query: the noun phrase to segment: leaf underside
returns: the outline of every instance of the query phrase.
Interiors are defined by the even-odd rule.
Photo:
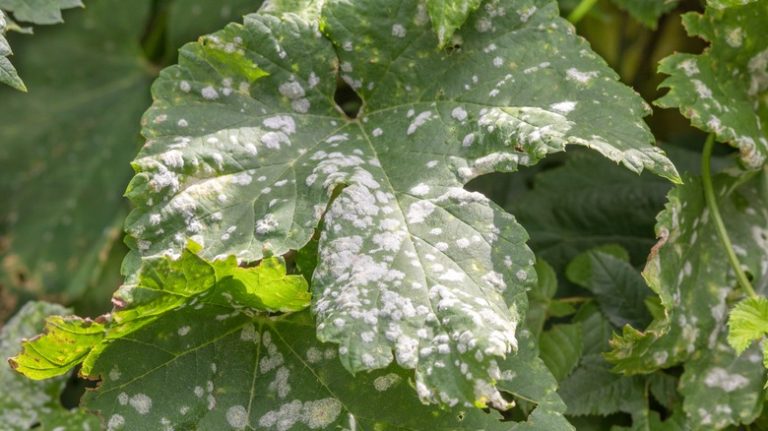
[[[312,282],[319,339],[339,344],[341,362],[353,372],[387,367],[393,361],[415,371],[416,386],[423,401],[506,406],[488,370],[515,348],[515,328],[526,306],[524,291],[535,284],[532,252],[525,246],[526,234],[513,218],[481,195],[462,188],[472,178],[493,171],[512,171],[572,144],[588,146],[637,172],[644,168],[676,180],[676,171],[660,150],[650,145],[651,137],[641,118],[648,109],[558,16],[554,2],[525,0],[490,2],[473,14],[458,32],[462,46],[439,52],[426,12],[415,1],[394,5],[370,0],[360,2],[330,1],[324,6],[321,26],[305,16],[257,14],[181,50],[179,64],[164,71],[153,87],[155,102],[144,118],[146,144],[133,164],[137,173],[126,194],[137,207],[127,221],[128,241],[139,256],[177,255],[189,237],[202,245],[204,258],[233,255],[243,262],[257,261],[267,252],[279,255],[306,245],[324,214],[318,263]],[[359,94],[364,105],[355,119],[344,116],[334,103],[337,75]],[[445,71],[435,80],[432,70]]]

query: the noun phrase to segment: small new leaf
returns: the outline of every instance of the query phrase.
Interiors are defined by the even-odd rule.
[[[729,344],[736,350],[737,354],[741,354],[754,342],[763,339],[764,336],[768,334],[768,299],[764,297],[757,297],[753,298],[747,298],[740,302],[731,310],[728,321],[728,326],[729,330],[727,339]],[[768,361],[764,358],[764,362],[768,368]]]
[[[207,303],[232,308],[235,313],[252,314],[258,312],[293,312],[306,308],[310,302],[307,282],[302,276],[287,275],[283,263],[276,257],[264,259],[258,267],[240,268],[233,257],[209,263],[195,254],[196,245],[192,244],[190,249],[185,250],[181,258],[175,261],[167,257],[145,260],[141,270],[117,291],[112,301],[119,306],[115,311],[94,321],[73,316],[54,316],[47,319],[44,334],[23,343],[23,352],[10,360],[12,367],[28,377],[39,380],[66,373],[78,364],[83,363],[83,374],[88,375],[92,366],[101,354],[114,340],[123,338],[175,310],[201,303]]]

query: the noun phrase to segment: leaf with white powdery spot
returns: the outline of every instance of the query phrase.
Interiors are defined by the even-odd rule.
[[[747,168],[756,169],[763,165],[768,155],[768,107],[765,96],[768,89],[768,40],[765,36],[765,24],[768,20],[768,2],[760,1],[719,10],[709,7],[704,14],[692,13],[684,15],[683,21],[690,36],[698,36],[710,42],[710,46],[700,55],[686,54],[674,54],[661,61],[659,71],[670,75],[661,85],[669,89],[668,93],[657,101],[657,105],[667,108],[676,107],[698,128],[716,135],[718,141],[726,142],[739,149],[742,161]]]
[[[179,65],[165,70],[154,86],[155,103],[144,118],[147,143],[133,164],[137,172],[126,193],[136,206],[127,223],[130,244],[139,255],[178,254],[188,237],[204,245],[203,256],[234,255],[243,262],[261,259],[265,250],[278,255],[306,245],[328,206],[320,239],[318,265],[312,280],[319,339],[340,344],[340,359],[353,372],[387,367],[394,359],[405,368],[416,369],[416,387],[424,401],[506,406],[488,369],[515,349],[515,329],[525,308],[525,291],[535,284],[534,257],[525,244],[527,235],[511,216],[482,196],[462,189],[471,178],[494,171],[512,171],[572,144],[588,146],[637,172],[645,168],[677,180],[675,168],[656,146],[642,120],[648,107],[605,65],[557,14],[556,4],[548,1],[509,0],[487,3],[459,32],[463,46],[454,53],[439,51],[426,14],[415,1],[403,3],[395,12],[389,1],[326,2],[321,29],[296,14],[257,14],[182,49]],[[356,119],[346,118],[334,103],[337,71],[365,102]],[[256,68],[264,72],[257,80],[241,72]],[[447,71],[436,80],[433,70]]]

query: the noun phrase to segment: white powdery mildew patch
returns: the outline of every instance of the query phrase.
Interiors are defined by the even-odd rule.
[[[131,397],[128,402],[139,414],[144,415],[148,414],[151,409],[152,405],[152,399],[148,396],[144,394],[139,393]]]
[[[570,68],[566,70],[566,79],[570,80],[575,81],[581,84],[587,84],[593,79],[600,74],[596,71],[581,71],[575,68]]]
[[[259,426],[268,429],[274,429],[277,431],[288,431],[297,424],[304,424],[310,429],[324,429],[336,421],[341,412],[343,406],[336,398],[327,398],[323,399],[303,402],[300,400],[294,400],[281,406],[278,410],[271,411],[262,416],[259,420]]]
[[[400,376],[394,373],[391,373],[386,375],[377,377],[374,381],[373,385],[376,391],[382,392],[388,390],[399,383],[402,379]]]
[[[244,406],[236,405],[229,408],[226,413],[226,419],[229,425],[233,428],[238,430],[245,429],[248,425],[248,415],[247,411]]]
[[[407,135],[411,135],[415,133],[417,129],[426,123],[427,121],[431,119],[432,115],[432,111],[425,111],[418,114],[412,121],[409,125],[407,131]]]
[[[734,373],[729,373],[726,369],[719,367],[715,367],[708,372],[704,380],[705,385],[712,388],[717,388],[727,392],[731,392],[745,387],[749,385],[749,379],[748,379],[742,375]]]

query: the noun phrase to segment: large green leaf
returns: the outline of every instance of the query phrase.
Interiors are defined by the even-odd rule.
[[[242,261],[260,260],[265,250],[279,255],[308,243],[335,190],[344,187],[326,210],[313,286],[320,340],[340,343],[340,360],[352,371],[384,368],[393,361],[415,370],[421,399],[506,406],[488,373],[489,365],[513,350],[514,330],[525,307],[525,289],[536,284],[532,255],[525,245],[526,234],[513,218],[479,194],[465,191],[462,186],[473,177],[496,170],[516,170],[570,144],[590,146],[637,172],[645,168],[676,180],[677,173],[661,151],[649,144],[650,136],[641,118],[647,108],[632,91],[618,83],[615,75],[572,31],[551,2],[520,0],[488,3],[461,32],[462,47],[437,52],[437,41],[414,0],[398,5],[372,0],[356,2],[335,1],[325,4],[321,35],[315,22],[294,14],[247,16],[244,26],[235,24],[182,50],[179,65],[164,71],[154,87],[155,103],[145,116],[146,145],[133,164],[137,172],[126,193],[138,208],[128,218],[129,242],[141,256],[177,255],[189,236],[204,246],[205,258],[234,254]],[[346,117],[333,102],[338,73],[361,97],[365,105],[355,119]],[[522,17],[514,12],[536,6],[535,13]],[[434,70],[446,72],[435,80]]]
[[[556,381],[537,358],[534,341],[523,337],[519,354],[499,363],[494,371],[502,389],[535,405],[529,421],[514,425],[499,422],[500,416],[472,410],[428,408],[422,405],[412,389],[412,373],[394,366],[372,373],[350,375],[338,361],[337,347],[316,341],[314,321],[307,312],[274,318],[261,312],[272,309],[293,310],[296,294],[308,301],[305,281],[299,276],[287,275],[273,257],[254,268],[239,268],[233,259],[209,263],[187,250],[180,260],[146,260],[140,273],[116,295],[115,302],[123,307],[96,323],[71,316],[49,319],[45,335],[24,344],[24,352],[11,361],[18,370],[38,379],[47,370],[63,372],[73,364],[84,360],[82,374],[102,380],[97,391],[87,394],[85,405],[100,412],[108,429],[152,429],[159,427],[207,429],[330,429],[339,426],[355,429],[428,429],[504,430],[515,429],[570,430],[562,414],[565,407],[556,395]],[[281,305],[265,308],[262,294],[282,293]],[[57,362],[68,365],[57,368],[40,365]],[[84,336],[85,329],[94,336]]]
[[[630,374],[650,372],[684,363],[685,370],[681,384],[681,391],[686,397],[683,409],[693,423],[717,429],[725,426],[751,422],[760,412],[765,393],[762,389],[764,371],[760,365],[759,350],[755,349],[740,357],[726,342],[727,299],[738,294],[733,288],[735,279],[705,203],[700,181],[693,177],[670,193],[667,209],[659,215],[658,231],[661,240],[653,250],[643,275],[660,297],[665,312],[643,331],[627,326],[621,335],[614,337],[609,358],[615,365],[615,370]],[[740,172],[720,174],[714,178],[714,189],[735,250],[759,291],[765,291],[765,270],[768,215],[765,211],[767,193],[764,168],[750,175]]]
[[[765,36],[765,24],[768,20],[768,2],[758,1],[750,4],[723,9],[707,8],[705,14],[690,13],[684,16],[684,23],[690,35],[700,37],[710,42],[710,46],[701,55],[685,54],[674,54],[661,62],[659,71],[671,75],[661,84],[670,91],[656,103],[663,107],[677,107],[696,127],[716,135],[717,139],[739,148],[743,163],[749,168],[758,168],[764,163],[768,152],[768,107],[765,96],[768,89],[768,40]]]
[[[151,73],[143,59],[139,42],[149,10],[150,1],[93,0],[85,10],[76,10],[67,14],[67,25],[40,29],[35,37],[17,41],[18,64],[33,92],[24,95],[0,87],[0,194],[4,197],[0,210],[0,235],[4,244],[1,257],[0,284],[22,299],[47,295],[62,301],[71,301],[89,287],[100,272],[100,265],[119,233],[120,224],[127,212],[119,194],[130,178],[130,170],[126,165],[138,147],[139,128],[137,120],[149,100],[146,93]]]
[[[652,252],[643,274],[652,289],[658,294],[665,309],[665,315],[655,320],[643,331],[626,326],[622,335],[614,338],[611,358],[617,370],[627,373],[642,373],[679,364],[687,359],[697,349],[714,347],[717,343],[720,326],[724,325],[727,314],[726,298],[735,282],[726,256],[705,203],[699,178],[687,178],[687,184],[676,188],[670,194],[666,210],[659,214],[657,230],[660,240]],[[728,219],[728,231],[742,262],[757,279],[763,280],[766,257],[765,239],[768,216],[763,210],[768,200],[765,187],[765,172],[759,171],[756,175],[721,174],[715,177],[715,187],[724,221]]]
[[[68,429],[98,429],[98,419],[80,411],[69,411],[62,407],[59,398],[66,383],[66,376],[41,382],[31,381],[13,371],[3,363],[0,370],[0,427],[6,431],[23,431],[34,429],[53,430],[60,426],[70,425]],[[29,302],[5,325],[0,333],[0,358],[4,359],[18,352],[22,339],[34,336],[42,330],[45,317],[54,314],[67,314],[72,311],[60,306],[41,302]]]

